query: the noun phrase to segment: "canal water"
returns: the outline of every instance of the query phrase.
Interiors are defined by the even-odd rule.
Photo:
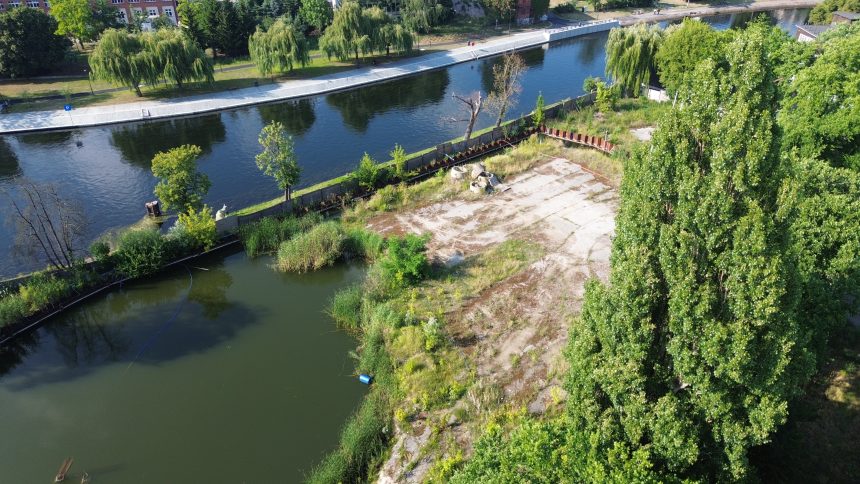
[[[323,311],[335,291],[364,277],[361,266],[341,266],[304,275],[286,275],[271,270],[267,259],[250,260],[242,253],[201,260],[146,282],[136,283],[70,311],[0,354],[0,423],[0,483],[48,483],[65,457],[74,457],[74,483],[85,470],[99,483],[253,483],[298,482],[337,442],[340,428],[368,389],[351,376],[354,366],[348,355],[357,342],[339,330]]]
[[[475,61],[382,84],[329,95],[172,120],[12,136],[0,136],[0,219],[7,218],[0,232],[0,253],[16,255],[0,259],[0,275],[10,275],[44,266],[22,247],[15,247],[15,228],[8,218],[13,211],[4,192],[15,194],[15,186],[25,181],[56,184],[62,195],[88,214],[82,246],[107,231],[135,223],[145,212],[144,203],[153,199],[155,181],[150,171],[153,154],[184,144],[196,144],[204,150],[198,166],[213,182],[205,201],[216,210],[226,203],[228,211],[273,198],[280,194],[273,180],[260,172],[253,159],[259,151],[258,135],[263,125],[275,119],[284,123],[294,139],[302,174],[298,189],[351,171],[365,152],[382,162],[397,143],[411,153],[464,134],[466,110],[451,94],[468,94],[478,90],[487,93],[492,85],[492,68],[500,58]],[[539,92],[549,103],[581,94],[583,80],[589,76],[604,76],[606,33],[572,39],[522,52],[528,68],[522,79],[523,92],[508,110],[509,118],[531,111]],[[808,10],[778,10],[767,14],[787,32],[807,18]],[[750,13],[703,18],[720,29],[742,26],[750,17]],[[491,113],[484,111],[475,128],[490,126],[495,120]]]

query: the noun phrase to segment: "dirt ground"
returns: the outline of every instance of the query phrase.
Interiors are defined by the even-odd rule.
[[[609,184],[572,161],[556,158],[506,181],[508,190],[480,197],[470,195],[424,207],[405,213],[383,215],[371,221],[370,227],[382,233],[429,233],[433,236],[428,245],[431,256],[442,262],[453,264],[509,239],[517,239],[540,243],[546,254],[525,270],[496,285],[448,315],[446,331],[475,367],[480,384],[502,389],[502,401],[525,407],[532,413],[541,413],[560,403],[563,393],[555,376],[560,373],[561,353],[566,343],[568,325],[579,311],[586,281],[594,276],[605,280],[609,272],[609,258],[618,194]],[[476,430],[457,421],[456,414],[449,409],[438,415],[430,415],[397,429],[393,451],[381,470],[379,482],[422,482],[435,460],[460,450],[467,456]],[[449,423],[429,451],[430,432],[427,421],[441,418]]]

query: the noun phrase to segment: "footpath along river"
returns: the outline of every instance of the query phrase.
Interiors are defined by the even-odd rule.
[[[274,119],[283,122],[295,140],[297,154],[303,170],[299,188],[344,174],[354,168],[364,151],[382,162],[397,142],[408,151],[423,149],[463,134],[465,110],[451,95],[490,90],[493,66],[499,59],[493,57],[381,84],[324,96],[172,120],[88,128],[57,132],[0,136],[0,191],[15,192],[14,188],[25,180],[58,185],[63,196],[77,203],[89,217],[85,237],[89,242],[108,230],[126,226],[140,219],[145,212],[143,204],[154,198],[152,191],[156,181],[149,170],[153,154],[184,144],[198,144],[204,151],[198,166],[213,181],[206,202],[216,210],[226,203],[230,210],[276,197],[280,193],[272,179],[260,173],[253,160],[259,149],[256,137],[264,124]],[[522,80],[523,92],[508,112],[511,118],[532,110],[539,91],[549,103],[581,94],[582,81],[589,76],[603,76],[606,34],[594,34],[522,52],[529,67]],[[17,255],[0,258],[0,275],[7,276],[37,268],[41,265],[15,250],[15,229],[7,222],[0,233],[0,253]],[[807,10],[777,10],[768,14],[787,31],[805,19]],[[704,18],[719,28],[738,26],[749,19],[749,13]],[[0,213],[5,218],[12,212],[8,198],[0,195]],[[489,112],[482,113],[476,128],[490,126],[495,120]]]

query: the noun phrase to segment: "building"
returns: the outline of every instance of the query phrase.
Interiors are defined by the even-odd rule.
[[[796,36],[798,41],[805,42],[811,42],[817,39],[820,34],[838,25],[860,21],[860,13],[847,12],[841,11],[832,12],[831,25],[796,25]]]
[[[111,4],[118,9],[121,20],[127,24],[132,17],[134,13],[138,12],[151,19],[164,15],[175,23],[177,22],[177,16],[176,12],[177,0],[111,0]],[[47,0],[0,0],[0,12],[13,8],[21,7],[40,8],[46,12],[50,13],[50,2]]]

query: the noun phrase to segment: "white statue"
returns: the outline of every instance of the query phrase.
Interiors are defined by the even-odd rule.
[[[221,209],[216,212],[215,220],[218,221],[224,219],[227,215],[227,208],[226,204],[224,204]]]

